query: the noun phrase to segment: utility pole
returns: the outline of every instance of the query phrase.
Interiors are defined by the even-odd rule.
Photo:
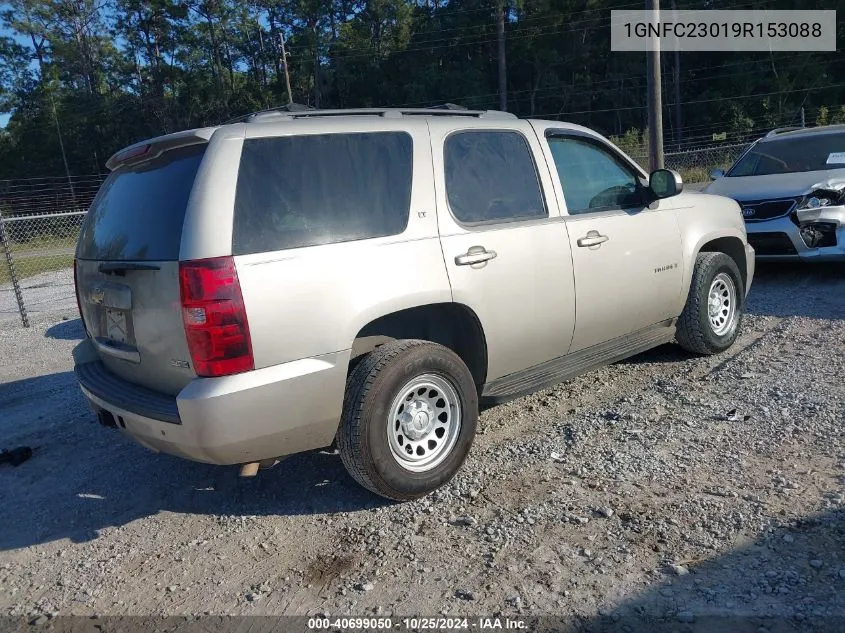
[[[805,126],[805,111],[803,105],[800,110],[800,117],[801,127],[804,128]]]
[[[53,116],[57,132],[60,148],[72,201],[74,211],[78,210],[76,200],[73,183],[68,164],[64,145],[54,96],[51,90],[50,92],[50,97]]]
[[[286,49],[285,48],[285,42],[284,35],[280,30],[279,35],[282,58],[282,63],[284,70],[287,94],[288,98],[288,104],[292,106],[293,102],[289,72]]]
[[[682,125],[681,93],[680,86],[680,51],[676,45],[674,52],[673,75],[674,103],[675,101],[674,114],[674,135],[677,151],[681,151],[681,147],[683,142]],[[677,11],[676,0],[671,0],[671,7],[673,12]]]
[[[662,169],[664,165],[663,144],[662,111],[660,48],[659,37],[652,36],[652,47],[647,53],[647,81],[648,103],[649,151],[649,162],[650,170]],[[646,9],[649,13],[649,21],[657,27],[659,20],[659,0],[646,0]]]

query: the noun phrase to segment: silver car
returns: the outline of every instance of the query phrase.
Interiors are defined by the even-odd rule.
[[[683,191],[679,175],[664,169],[649,175],[604,138],[587,129],[554,121],[524,120],[497,111],[381,110],[262,112],[220,127],[191,130],[137,143],[108,160],[111,171],[86,216],[76,252],[76,288],[87,339],[73,351],[79,384],[103,424],[119,429],[150,449],[214,464],[239,464],[246,475],[292,453],[336,445],[350,474],[365,487],[391,499],[416,499],[448,481],[463,463],[473,441],[480,402],[501,403],[674,339],[699,355],[722,352],[736,341],[755,265],[738,205],[728,198]]]
[[[768,260],[845,260],[845,125],[832,125],[818,128],[788,128],[774,130],[753,144],[725,174],[719,169],[712,174],[715,178],[703,191],[733,198],[742,206],[749,241],[755,249],[758,258]]]

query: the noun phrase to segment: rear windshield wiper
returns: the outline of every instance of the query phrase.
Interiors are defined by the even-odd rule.
[[[106,274],[114,274],[122,276],[128,271],[151,271],[160,270],[160,266],[152,264],[148,264],[131,262],[105,262],[99,264],[98,268],[99,272]]]

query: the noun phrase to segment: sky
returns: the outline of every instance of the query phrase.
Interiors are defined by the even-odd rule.
[[[25,45],[28,44],[28,40],[11,30],[5,27],[0,27],[0,37],[10,37],[20,43]],[[0,128],[5,128],[7,125],[11,116],[11,113],[0,113]],[[0,9],[8,8],[7,3],[0,3]]]

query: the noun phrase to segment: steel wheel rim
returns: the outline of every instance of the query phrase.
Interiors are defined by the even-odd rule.
[[[412,472],[427,472],[437,467],[448,457],[457,442],[461,425],[461,412],[460,401],[456,388],[447,378],[434,374],[424,374],[411,380],[401,388],[391,404],[387,426],[388,442],[392,456],[401,467]]]
[[[733,326],[736,315],[736,289],[732,277],[726,273],[719,273],[712,281],[708,295],[708,318],[711,329],[716,336],[722,336],[729,332]]]

